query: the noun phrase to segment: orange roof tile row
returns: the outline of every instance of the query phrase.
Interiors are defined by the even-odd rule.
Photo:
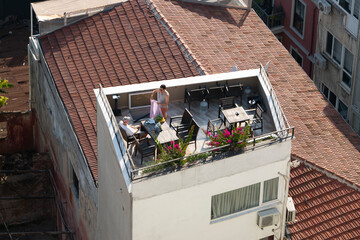
[[[291,169],[291,178],[289,188],[289,194],[293,199],[296,209],[296,221],[293,223],[288,223],[288,227],[291,233],[291,239],[295,240],[310,239],[360,239],[360,193],[354,189],[347,186],[334,179],[328,177],[324,174],[301,163],[298,167]]]
[[[295,138],[292,143],[292,154],[321,167],[355,184],[360,187],[360,139],[356,134],[322,95],[311,80],[261,20],[254,11],[247,12],[244,10],[202,5],[173,0],[151,0],[153,5],[165,18],[191,50],[193,54],[209,74],[227,72],[235,65],[242,70],[254,68],[258,68],[260,63],[264,65],[271,59],[271,63],[268,72],[270,80],[290,125],[295,127]]]
[[[111,10],[93,16],[40,37],[40,41],[45,57],[58,90],[67,110],[82,148],[94,177],[97,181],[97,146],[96,123],[96,99],[93,90],[101,85],[106,87],[194,76],[199,74],[196,68],[186,57],[168,32],[154,16],[144,1],[133,0],[124,3]]]

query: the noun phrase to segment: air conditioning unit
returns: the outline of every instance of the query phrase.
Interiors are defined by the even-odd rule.
[[[268,226],[277,225],[279,221],[279,212],[276,208],[272,208],[262,211],[258,212],[257,217],[257,225],[261,228],[267,227]]]
[[[325,57],[320,53],[315,53],[314,56],[315,65],[319,67],[317,68],[323,69],[321,70],[326,69],[327,63],[327,61]]]
[[[295,220],[295,216],[296,212],[292,197],[288,197],[287,204],[286,218],[286,222],[294,222]]]
[[[322,13],[327,15],[328,14],[331,12],[331,4],[325,0],[318,0],[317,5],[317,6]]]

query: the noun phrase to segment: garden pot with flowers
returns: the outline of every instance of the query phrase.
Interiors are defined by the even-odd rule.
[[[250,127],[248,124],[244,127],[238,127],[234,129],[230,129],[220,130],[215,133],[212,133],[208,131],[204,131],[207,136],[208,136],[210,140],[208,144],[209,145],[214,147],[229,146],[222,149],[226,150],[230,150],[235,151],[241,150],[246,146],[248,137],[249,137],[249,131]]]

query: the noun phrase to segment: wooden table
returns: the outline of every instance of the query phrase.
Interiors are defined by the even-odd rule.
[[[141,124],[153,139],[155,140],[155,137],[159,142],[160,144],[164,144],[169,143],[172,141],[176,141],[179,139],[178,138],[174,129],[170,128],[170,126],[165,122],[161,124],[161,130],[160,132],[156,132],[155,129],[155,124],[149,124],[144,120],[145,121],[141,121]]]
[[[240,124],[244,122],[246,122],[250,120],[250,118],[242,107],[234,107],[236,108],[225,109],[221,110],[221,111],[224,116],[224,122],[226,122],[227,121],[231,126],[235,125],[235,127],[238,123]]]
[[[146,123],[146,120],[144,120],[140,122],[142,126],[147,132],[154,140],[157,139],[161,145],[170,143],[173,141],[178,141],[179,139],[176,134],[176,131],[173,129],[165,122],[161,124],[161,131],[159,132],[158,133],[155,129],[155,124],[152,124]],[[155,159],[157,159],[157,147],[155,150]]]

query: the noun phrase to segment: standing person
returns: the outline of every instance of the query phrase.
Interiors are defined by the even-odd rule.
[[[170,96],[167,90],[166,91],[166,86],[163,84],[162,84],[159,89],[155,89],[152,94],[151,97],[152,100],[155,93],[158,93],[158,100],[157,98],[158,103],[160,106],[161,111],[163,116],[166,121],[167,117],[167,113],[169,100],[169,96]]]

